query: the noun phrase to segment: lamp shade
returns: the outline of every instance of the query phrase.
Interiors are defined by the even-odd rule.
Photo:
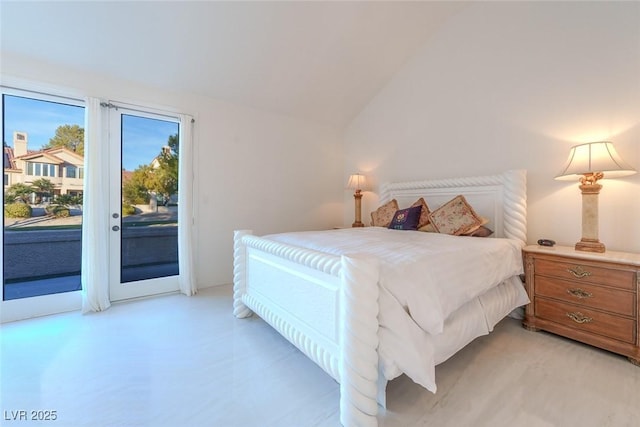
[[[577,145],[571,148],[567,162],[560,173],[554,178],[558,180],[576,180],[587,174],[602,172],[604,178],[616,178],[634,174],[637,171],[624,162],[617,153],[611,142],[602,141],[604,142],[594,142]]]
[[[365,176],[360,174],[352,174],[349,178],[347,186],[348,189],[355,190],[361,190],[365,187],[366,181]]]

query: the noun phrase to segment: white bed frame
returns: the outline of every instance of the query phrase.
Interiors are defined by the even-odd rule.
[[[378,344],[378,262],[374,259],[352,256],[337,256],[284,244],[253,236],[248,229],[234,232],[234,315],[241,319],[255,313],[267,322],[336,380],[340,385],[340,420],[343,426],[377,426],[378,396],[383,393],[387,381],[379,377]],[[479,215],[489,219],[487,226],[494,231],[494,237],[507,237],[526,242],[526,170],[513,170],[498,175],[388,184],[381,188],[381,204],[395,198],[402,209],[423,196],[432,210],[459,194],[463,194]]]

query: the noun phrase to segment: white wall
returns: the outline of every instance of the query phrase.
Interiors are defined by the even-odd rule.
[[[343,153],[340,133],[335,129],[305,121],[227,103],[187,93],[179,93],[70,69],[34,61],[2,51],[2,82],[21,80],[36,82],[43,88],[64,88],[72,96],[90,95],[133,104],[168,108],[195,116],[195,190],[196,276],[199,287],[230,283],[232,279],[232,241],[234,229],[249,228],[260,234],[284,231],[328,228],[342,222],[344,185],[342,181]]]
[[[513,168],[528,169],[528,239],[532,244],[540,237],[552,238],[562,244],[572,245],[581,238],[581,198],[578,184],[553,180],[564,164],[571,146],[582,142],[611,140],[624,160],[640,171],[640,2],[481,2],[464,9],[437,33],[373,100],[349,126],[345,135],[345,176],[360,170],[374,179],[373,191],[364,194],[363,215],[369,221],[369,212],[377,206],[377,189],[380,182],[490,174]],[[600,195],[600,240],[611,250],[640,251],[640,173],[624,179],[601,181],[604,187]],[[346,194],[344,222],[353,221],[353,199]]]

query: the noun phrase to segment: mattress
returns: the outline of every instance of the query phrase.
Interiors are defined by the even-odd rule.
[[[501,283],[509,277],[523,273],[521,242],[511,239],[478,238],[412,231],[393,230],[380,227],[361,228],[310,232],[283,233],[264,237],[278,242],[335,255],[362,255],[377,259],[380,264],[380,278],[381,298],[388,298],[395,304],[399,304],[420,328],[432,334],[442,333],[446,318],[469,301]]]

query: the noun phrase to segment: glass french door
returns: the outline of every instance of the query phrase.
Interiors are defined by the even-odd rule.
[[[78,309],[81,304],[81,250],[83,213],[84,135],[84,103],[80,100],[2,87],[1,91],[0,116],[2,121],[4,181],[3,186],[3,229],[0,235],[0,266],[2,282],[0,289],[0,322],[5,322]]]
[[[177,118],[118,107],[109,110],[111,191],[109,195],[110,205],[110,299],[114,301],[170,292],[178,290],[178,235],[179,219],[177,213],[178,183],[179,123]]]

